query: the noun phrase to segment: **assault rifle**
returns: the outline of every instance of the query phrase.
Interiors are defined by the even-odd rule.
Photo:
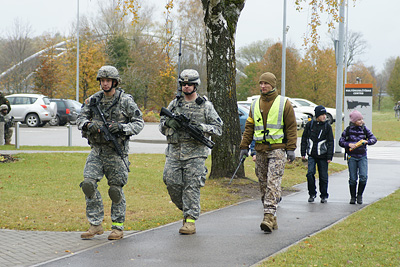
[[[100,131],[102,132],[104,137],[106,141],[110,141],[113,143],[115,150],[117,153],[121,158],[129,173],[131,171],[130,170],[127,163],[126,163],[123,155],[122,150],[119,145],[116,138],[109,130],[110,123],[107,122],[105,118],[103,113],[100,108],[96,98],[92,97],[90,103],[90,107],[95,107],[95,111],[99,114],[104,124],[104,125],[100,127]]]
[[[160,116],[166,116],[177,121],[183,130],[189,133],[191,137],[205,145],[209,148],[212,149],[215,143],[209,139],[205,137],[201,131],[190,123],[190,119],[186,116],[183,114],[176,115],[167,109],[163,107],[161,109]]]

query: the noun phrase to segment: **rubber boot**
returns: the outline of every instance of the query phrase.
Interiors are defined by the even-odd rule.
[[[364,183],[360,182],[358,186],[357,199],[357,204],[363,204],[363,197],[362,197],[364,190],[366,186],[366,183]]]
[[[123,237],[123,231],[118,229],[112,229],[112,231],[108,237],[108,240],[115,240],[122,239]]]
[[[262,230],[267,233],[271,233],[274,228],[274,227],[276,223],[276,228],[277,226],[276,219],[274,219],[274,215],[273,214],[265,213],[264,216],[264,218],[261,224],[260,225],[261,230]]]
[[[102,225],[91,225],[87,232],[81,234],[81,238],[84,239],[90,239],[94,237],[96,235],[100,235],[104,233],[104,231]]]
[[[180,235],[181,234],[184,234],[189,235],[194,234],[196,233],[195,220],[195,219],[190,216],[186,217],[188,218],[185,218],[183,225],[179,230]]]
[[[355,204],[356,202],[356,186],[358,185],[354,184],[356,185],[349,185],[351,198],[350,200],[350,204]]]

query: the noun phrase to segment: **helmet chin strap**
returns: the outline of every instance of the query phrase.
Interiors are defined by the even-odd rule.
[[[104,88],[101,86],[101,82],[100,81],[100,86],[103,91],[105,92],[109,92],[114,88],[116,88],[117,84],[117,83],[114,79],[112,82],[112,85],[109,90],[102,89]]]
[[[193,91],[189,93],[187,92],[182,92],[186,95],[191,95],[195,92],[197,91],[197,87],[195,86]]]

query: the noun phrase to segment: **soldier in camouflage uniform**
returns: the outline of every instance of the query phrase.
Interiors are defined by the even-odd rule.
[[[11,145],[11,140],[13,132],[12,128],[13,124],[14,117],[10,115],[8,111],[8,107],[6,104],[2,104],[1,106],[0,104],[0,121],[4,121],[4,135],[5,145]]]
[[[276,211],[279,202],[281,198],[281,182],[284,170],[286,160],[285,155],[285,151],[290,162],[295,159],[294,149],[296,149],[297,137],[297,131],[296,120],[293,108],[290,102],[286,98],[279,96],[276,88],[276,78],[274,74],[268,72],[261,75],[259,80],[261,96],[252,103],[240,146],[240,158],[248,155],[249,147],[254,138],[255,142],[255,149],[257,153],[256,160],[256,174],[259,180],[261,195],[261,199],[264,209],[264,218],[260,226],[263,231],[270,233],[277,228]]]
[[[86,214],[91,226],[88,231],[80,235],[84,239],[89,239],[104,232],[101,224],[104,216],[104,209],[100,192],[97,189],[97,184],[105,175],[108,181],[109,189],[108,193],[112,201],[111,211],[112,227],[112,231],[108,238],[110,240],[119,239],[123,237],[123,224],[125,220],[126,204],[123,187],[127,182],[129,161],[128,157],[129,147],[129,136],[136,135],[144,128],[144,122],[142,118],[142,113],[137,106],[131,95],[125,93],[122,89],[117,87],[121,81],[117,69],[112,66],[103,66],[98,70],[97,79],[100,83],[102,91],[96,93],[86,100],[83,106],[82,111],[77,121],[78,129],[82,131],[82,136],[86,138],[91,147],[91,151],[87,159],[84,171],[84,180],[80,185],[86,197]],[[105,140],[103,131],[100,130],[104,123],[94,104],[98,105],[106,120],[108,129],[116,138],[118,144],[122,152],[122,157],[117,153],[113,143]]]
[[[208,147],[193,138],[185,131],[180,128],[180,124],[174,119],[162,116],[159,125],[160,130],[167,138],[168,145],[166,149],[166,161],[164,169],[163,178],[172,201],[183,212],[184,222],[178,233],[185,234],[193,234],[196,232],[195,223],[200,214],[200,188],[204,186],[206,178],[207,170],[205,166],[205,161],[209,153]],[[222,126],[223,122],[215,110],[212,103],[205,97],[199,96],[196,92],[197,88],[200,84],[199,74],[196,70],[186,69],[179,75],[179,81],[183,94],[183,98],[179,96],[169,104],[168,109],[176,115],[183,114],[190,118],[190,123],[203,132],[206,137],[214,134],[220,136],[222,133]]]

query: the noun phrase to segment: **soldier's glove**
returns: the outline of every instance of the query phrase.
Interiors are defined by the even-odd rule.
[[[170,128],[171,128],[176,131],[180,128],[181,128],[181,124],[180,126],[179,122],[172,118],[167,118],[165,122],[165,125]]]
[[[294,151],[290,150],[288,150],[287,152],[286,150],[287,156],[287,158],[289,162],[293,162],[295,159],[295,155]]]
[[[121,123],[117,122],[112,122],[109,127],[109,131],[114,134],[121,132],[123,132],[123,127]]]
[[[244,158],[248,157],[248,155],[249,149],[241,149],[240,152],[239,160],[241,161],[243,158],[244,156]]]
[[[90,122],[88,126],[87,126],[90,133],[93,134],[98,133],[100,128],[100,125],[96,122]]]

